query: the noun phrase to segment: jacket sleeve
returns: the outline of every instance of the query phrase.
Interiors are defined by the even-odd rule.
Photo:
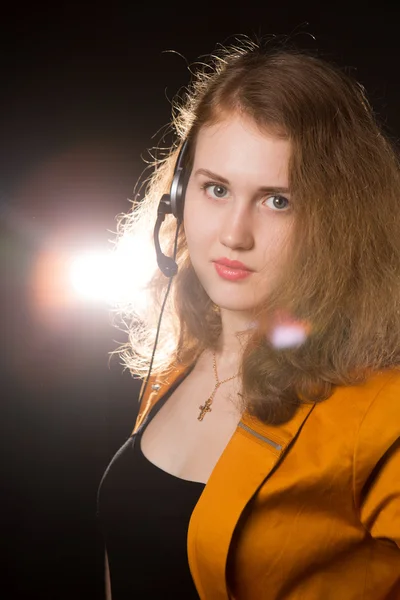
[[[361,520],[364,526],[374,538],[384,538],[396,544],[400,548],[400,374],[398,373],[388,379],[375,396],[362,421],[358,434],[354,458],[354,479],[355,501],[359,508]]]

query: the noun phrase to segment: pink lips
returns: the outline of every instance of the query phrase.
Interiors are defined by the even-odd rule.
[[[233,261],[226,258],[222,258],[214,261],[215,268],[219,276],[223,278],[228,280],[235,281],[246,278],[251,275],[253,271],[245,265],[239,261]]]

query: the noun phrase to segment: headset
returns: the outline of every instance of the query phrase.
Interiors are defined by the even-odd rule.
[[[157,211],[157,218],[154,230],[154,241],[157,259],[157,263],[160,269],[165,276],[170,278],[177,274],[178,267],[175,261],[176,253],[177,239],[179,228],[183,218],[183,212],[186,188],[189,176],[189,170],[185,168],[188,140],[186,139],[183,144],[178,155],[174,171],[173,178],[169,194],[164,194],[159,203]],[[171,214],[176,218],[177,226],[175,241],[174,254],[173,258],[165,255],[161,249],[159,241],[159,231],[166,214]]]
[[[180,225],[183,219],[183,212],[186,188],[190,173],[189,169],[185,169],[188,140],[186,139],[183,143],[178,155],[174,170],[172,183],[169,193],[162,196],[157,209],[157,218],[154,230],[154,241],[158,266],[164,275],[169,278],[168,285],[162,305],[158,322],[155,340],[149,367],[146,379],[142,386],[138,401],[140,406],[149,381],[153,363],[158,340],[162,317],[171,286],[173,278],[177,273],[178,267],[176,262],[177,244]],[[161,249],[159,239],[159,233],[161,225],[165,218],[166,214],[172,214],[176,220],[176,231],[174,243],[173,257],[166,256]]]

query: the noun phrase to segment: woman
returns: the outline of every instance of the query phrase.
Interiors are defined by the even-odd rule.
[[[173,119],[180,143],[155,171],[145,197],[124,222],[124,236],[153,227],[159,210],[155,239],[164,216],[158,259],[161,268],[149,285],[150,298],[141,314],[135,314],[124,356],[133,374],[145,376],[152,361],[151,378],[144,383],[133,434],[112,460],[99,489],[99,509],[109,562],[112,598],[200,598],[208,600],[383,599],[400,598],[400,169],[395,153],[377,125],[362,88],[339,69],[305,53],[247,42],[225,50],[198,74]],[[151,357],[162,300],[166,302],[156,353]]]

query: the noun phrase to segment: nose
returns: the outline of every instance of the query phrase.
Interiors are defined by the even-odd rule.
[[[254,245],[254,240],[253,221],[251,211],[248,207],[239,206],[241,205],[234,203],[226,206],[226,209],[221,216],[220,233],[220,242],[226,247],[231,249],[250,250]]]

